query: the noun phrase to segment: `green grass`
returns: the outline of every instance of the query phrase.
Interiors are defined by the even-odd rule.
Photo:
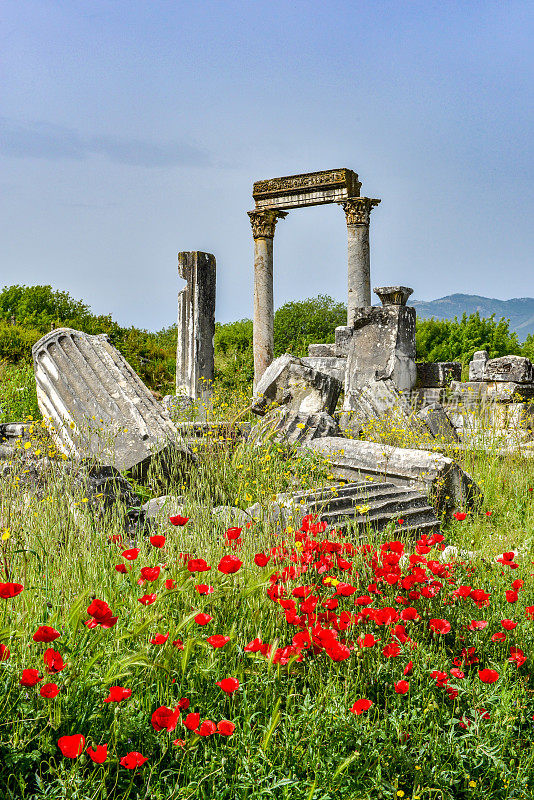
[[[293,487],[312,486],[325,480],[329,465],[281,446],[228,448],[215,440],[185,479],[177,472],[164,493],[182,495],[188,523],[180,527],[161,521],[166,546],[158,550],[140,536],[138,558],[130,564],[120,553],[133,544],[123,536],[122,509],[101,518],[85,500],[82,488],[58,466],[51,466],[40,495],[26,491],[27,465],[15,459],[11,476],[0,483],[0,582],[20,582],[25,588],[17,597],[0,601],[0,641],[10,649],[10,658],[0,663],[0,796],[15,800],[105,800],[186,800],[285,798],[292,800],[365,799],[445,800],[534,798],[534,706],[532,678],[534,622],[525,616],[525,608],[534,604],[532,534],[534,526],[534,464],[525,458],[466,452],[461,458],[486,493],[483,506],[463,521],[444,524],[445,543],[481,553],[468,562],[464,557],[450,567],[451,578],[428,576],[443,583],[435,598],[409,598],[407,589],[383,580],[371,607],[404,608],[395,598],[405,596],[422,618],[404,625],[416,648],[405,642],[398,657],[386,658],[381,650],[393,637],[393,627],[360,620],[338,634],[353,647],[347,660],[335,661],[323,650],[276,664],[275,650],[290,644],[300,628],[286,622],[284,609],[267,596],[271,574],[299,564],[308,570],[284,583],[289,598],[294,587],[311,584],[321,603],[334,595],[334,587],[321,579],[332,575],[356,587],[356,595],[340,599],[339,609],[357,613],[353,598],[367,594],[376,577],[365,552],[347,555],[353,573],[336,566],[318,571],[319,551],[303,566],[311,541],[360,544],[351,534],[309,536],[260,523],[242,531],[242,544],[234,552],[224,538],[226,527],[210,515],[213,504],[245,507]],[[183,696],[202,719],[230,720],[237,726],[234,735],[200,737],[188,731],[180,719],[174,732],[154,731],[150,717],[161,704],[173,709]],[[82,734],[88,744],[108,744],[108,758],[103,765],[93,764],[85,753],[75,760],[64,758],[57,744],[60,736]],[[475,646],[480,663],[465,668],[465,679],[448,678],[459,694],[451,699],[430,675],[433,670],[449,671],[463,647]],[[87,610],[94,596],[107,602],[118,619],[115,627],[87,629]],[[457,600],[452,593],[461,584],[489,592],[489,606],[478,608],[472,600]],[[48,647],[60,652],[67,666],[55,676],[44,671],[43,653]],[[394,524],[381,538],[370,532],[365,542],[380,553],[381,543],[402,539],[402,528]],[[226,575],[216,568],[225,553],[235,553],[244,564],[237,573]],[[514,570],[495,563],[495,556],[513,547],[524,547]],[[192,576],[186,569],[183,553],[205,559],[212,570]],[[53,626],[62,635],[49,645],[31,639],[40,625]],[[113,684],[131,688],[132,697],[117,704],[103,702]],[[139,751],[149,760],[133,772],[119,764],[128,751]],[[410,659],[414,663],[407,695],[398,695],[393,688]],[[257,637],[272,645],[271,657],[244,652],[244,646]],[[44,679],[32,689],[18,684],[23,669],[36,668]],[[138,586],[141,567],[163,567],[156,582]],[[442,617],[451,623],[451,633],[431,635],[427,621]],[[278,547],[278,556],[263,569],[254,564],[254,554]],[[227,697],[216,683],[229,675],[239,680],[239,691]],[[504,618],[518,622],[504,642],[492,641]],[[528,659],[519,668],[508,662],[510,644],[521,647]],[[505,592],[516,578],[524,581],[517,603],[507,603]],[[484,685],[477,676],[479,666],[499,671],[498,682]],[[38,690],[46,682],[55,682],[61,690],[55,699],[43,699]],[[156,474],[142,490],[144,497],[163,493],[161,481]],[[349,710],[358,698],[369,698],[374,705],[359,717]],[[219,650],[206,642],[211,634],[225,634],[231,641]],[[356,640],[367,632],[382,640],[372,648],[361,648]],[[194,621],[197,612],[208,612],[214,619],[204,627]],[[37,430],[28,452],[45,452]],[[213,593],[201,596],[194,587],[202,582],[213,586]],[[163,646],[149,643],[156,633],[171,634]],[[141,606],[137,598],[155,591],[155,603]],[[486,620],[485,630],[468,631],[471,620]],[[132,567],[125,575],[114,570],[120,562]],[[435,546],[424,558],[434,560],[440,554]],[[404,541],[407,552],[413,552],[414,541]],[[171,645],[181,638],[183,651]],[[476,710],[487,709],[489,720]]]

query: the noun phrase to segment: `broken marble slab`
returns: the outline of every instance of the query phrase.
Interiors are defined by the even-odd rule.
[[[107,335],[91,335],[68,328],[58,328],[45,335],[32,347],[38,404],[49,431],[59,451],[74,459],[94,458],[101,464],[123,470],[135,467],[139,474],[144,474],[156,456],[168,466],[173,460],[176,466],[187,466],[193,459],[188,447],[178,441],[177,431],[168,413],[152,394],[118,350],[111,345]]]
[[[255,393],[251,406],[252,411],[261,416],[277,406],[288,405],[291,411],[308,414],[324,412],[333,415],[343,384],[334,377],[318,371],[307,365],[300,359],[288,354],[284,354],[272,362],[262,375],[255,388]]]
[[[340,436],[340,429],[335,419],[325,412],[320,412],[311,414],[301,413],[283,407],[270,412],[252,427],[248,440],[258,445],[267,440],[289,444],[303,444],[327,436]]]

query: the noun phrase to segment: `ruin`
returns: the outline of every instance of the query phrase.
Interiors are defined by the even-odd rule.
[[[178,294],[177,347],[176,372],[176,394],[195,400],[209,395],[214,376],[214,352],[213,339],[215,331],[216,273],[216,260],[212,254],[196,251],[178,253],[178,274],[188,283]]]
[[[291,209],[321,204],[336,203],[342,205],[346,217],[348,241],[348,322],[350,326],[355,308],[371,306],[369,227],[371,211],[381,200],[360,196],[361,184],[356,173],[348,169],[336,169],[257,181],[253,186],[254,210],[248,212],[252,228],[254,243],[254,306],[253,325],[254,379],[255,385],[273,359],[274,351],[273,247],[275,228],[278,219],[284,219]]]

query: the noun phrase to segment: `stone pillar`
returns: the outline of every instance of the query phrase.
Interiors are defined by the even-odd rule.
[[[196,251],[178,253],[178,270],[180,277],[187,281],[186,287],[179,292],[178,299],[177,348],[176,373],[176,394],[184,394],[194,399],[209,394],[214,375],[214,350],[213,341],[215,329],[216,271],[216,260],[212,254]]]
[[[274,356],[274,310],[273,287],[273,239],[277,219],[287,217],[287,212],[272,210],[258,211],[248,211],[252,227],[254,242],[254,302],[253,325],[254,379],[255,386],[272,360]]]
[[[380,200],[363,197],[354,197],[342,203],[346,217],[348,237],[348,288],[347,323],[350,327],[353,323],[354,310],[359,307],[371,307],[370,262],[369,231],[370,213],[372,208],[380,203]]]

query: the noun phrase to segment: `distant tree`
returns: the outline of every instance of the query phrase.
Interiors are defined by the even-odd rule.
[[[275,357],[287,352],[297,356],[306,356],[308,352],[308,345],[314,343],[332,343],[335,339],[335,327],[342,325],[346,325],[347,309],[345,304],[334,301],[330,296],[320,295],[314,298],[286,303],[276,310],[274,318],[274,343]]]
[[[441,320],[431,319],[418,321],[416,329],[416,345],[417,359],[424,361],[446,361],[457,360],[467,365],[476,350],[487,350],[491,358],[512,354],[521,354],[522,348],[515,332],[509,331],[509,320],[503,319],[496,323],[493,315],[485,320],[477,312],[468,316],[464,314],[460,322],[457,318],[450,320]]]

